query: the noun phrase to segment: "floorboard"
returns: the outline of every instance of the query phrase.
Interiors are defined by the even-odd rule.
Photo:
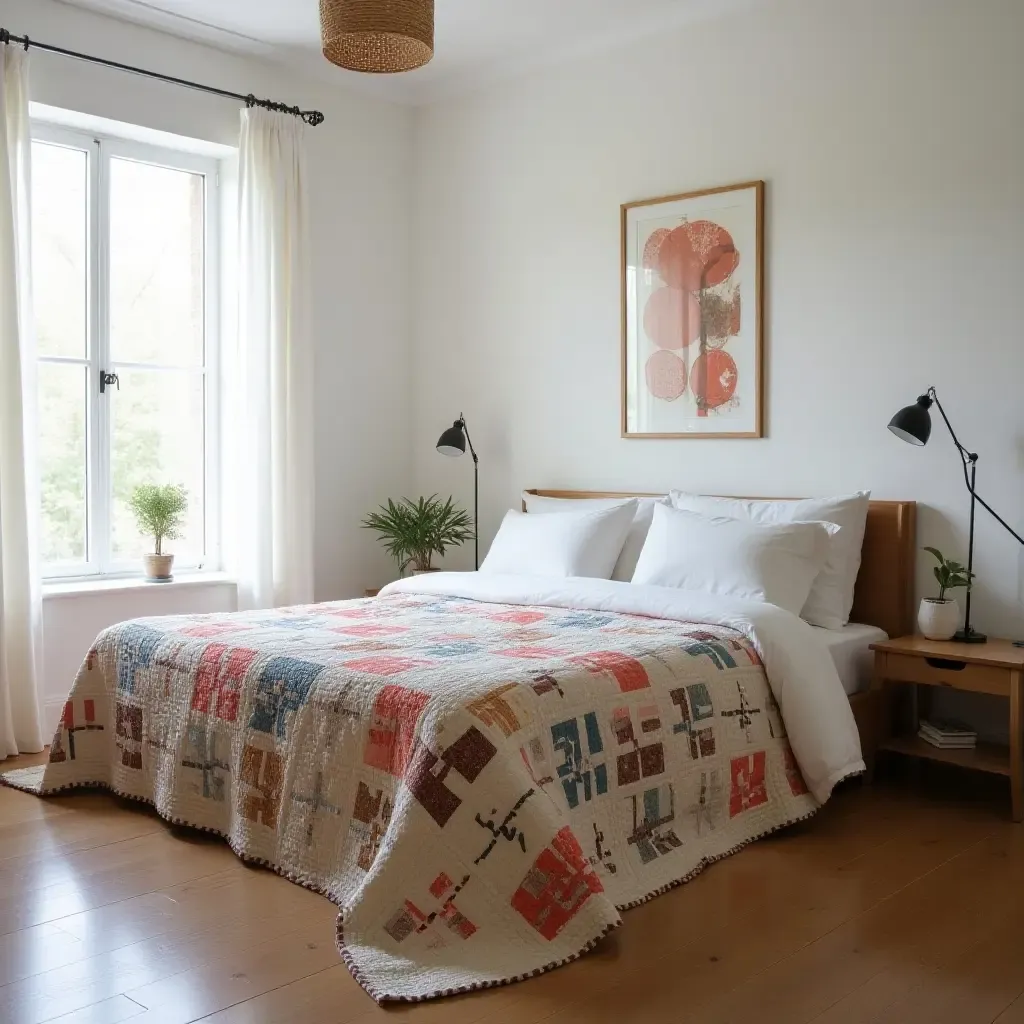
[[[172,827],[144,808],[94,791],[45,801],[0,787],[0,1020],[12,1024],[194,1024],[380,1024],[385,1020],[424,1024],[577,1024],[625,1020],[669,1020],[708,1024],[897,1024],[1024,1024],[1024,827],[1009,824],[1003,791],[987,789],[967,773],[938,774],[916,784],[895,780],[845,787],[817,817],[708,868],[699,878],[625,914],[625,925],[580,961],[522,984],[419,1005],[379,1009],[353,981],[333,946],[335,909],[328,901],[269,872],[246,867],[216,838]],[[32,761],[4,761],[4,770]]]

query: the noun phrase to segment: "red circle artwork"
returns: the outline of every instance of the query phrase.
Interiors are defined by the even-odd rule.
[[[658,228],[650,234],[645,244],[642,260],[642,265],[645,270],[650,270],[657,271],[658,267],[658,257],[660,248],[663,242],[670,232],[668,228]]]
[[[685,392],[687,384],[687,375],[686,366],[682,359],[671,351],[661,349],[650,356],[646,364],[646,379],[648,388],[653,397],[668,401],[672,401],[678,398]]]
[[[691,381],[693,394],[700,410],[718,408],[731,400],[736,390],[738,375],[736,363],[730,354],[722,349],[709,349],[695,359],[691,371]]]
[[[651,294],[644,308],[644,331],[654,344],[663,349],[677,349],[687,347],[700,336],[701,320],[701,305],[696,295],[673,288],[662,287]]]
[[[657,244],[657,270],[667,286],[691,292],[720,284],[727,280],[739,264],[739,255],[727,230],[708,220],[695,220],[673,229]]]

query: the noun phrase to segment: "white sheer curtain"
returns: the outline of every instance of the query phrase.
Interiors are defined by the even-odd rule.
[[[38,673],[42,663],[42,612],[36,548],[38,497],[34,474],[25,467],[34,465],[36,370],[31,306],[30,261],[30,144],[28,106],[28,55],[12,45],[0,46],[0,231],[0,757],[42,750],[37,691]]]
[[[237,348],[227,369],[228,394],[226,423],[228,436],[226,552],[228,566],[239,583],[239,608],[262,608],[313,601],[313,360],[309,318],[309,276],[307,190],[302,122],[295,117],[254,108],[242,111],[239,174],[239,218]]]

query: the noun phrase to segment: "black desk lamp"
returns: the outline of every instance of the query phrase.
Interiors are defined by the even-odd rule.
[[[967,450],[959,441],[939,400],[934,387],[929,387],[926,393],[918,398],[915,404],[901,409],[889,422],[889,430],[908,443],[921,446],[927,443],[931,430],[931,418],[929,410],[934,402],[938,409],[962,460],[965,483],[971,496],[969,535],[968,574],[973,570],[973,559],[976,504],[980,504],[1019,542],[1024,546],[1024,539],[976,493],[975,486],[978,455]],[[953,640],[968,643],[985,643],[988,636],[973,629],[971,622],[971,587],[967,588],[964,628],[954,635]]]
[[[449,457],[458,457],[464,455],[468,443],[474,467],[474,522],[475,568],[479,570],[478,488],[478,458],[470,438],[464,417],[460,413],[460,417],[450,428],[446,429],[438,440],[436,446],[438,452]]]

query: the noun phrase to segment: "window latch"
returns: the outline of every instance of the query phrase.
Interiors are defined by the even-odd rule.
[[[105,393],[108,386],[115,385],[119,391],[119,379],[118,374],[106,372],[101,370],[99,375],[100,379],[100,394]]]

